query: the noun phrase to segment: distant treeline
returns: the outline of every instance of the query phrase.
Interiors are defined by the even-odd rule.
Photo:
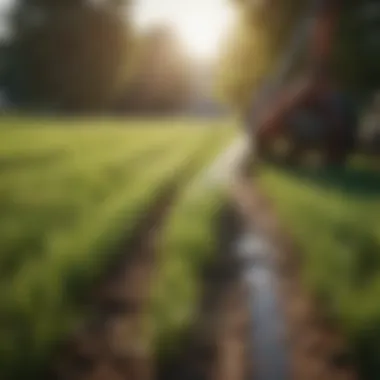
[[[10,104],[19,109],[33,111],[61,112],[71,114],[106,112],[171,112],[182,108],[191,94],[191,80],[190,59],[186,57],[171,31],[159,26],[143,32],[138,32],[133,24],[130,1],[116,0],[90,1],[84,0],[19,0],[9,16],[10,37],[1,48],[1,89]]]

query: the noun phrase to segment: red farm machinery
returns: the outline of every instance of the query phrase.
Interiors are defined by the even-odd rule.
[[[284,78],[287,68],[279,70],[282,77],[276,79],[265,99],[257,109],[254,124],[251,120],[249,127],[250,138],[253,138],[255,156],[261,159],[295,165],[311,162],[320,166],[333,165],[345,165],[347,159],[354,149],[357,125],[354,108],[332,74],[331,61],[335,38],[343,5],[339,0],[316,1],[312,13],[313,17],[309,17],[308,35],[303,43],[307,45],[307,67],[302,76],[293,78],[285,83]],[[294,54],[294,45],[287,53],[291,61]],[[298,30],[298,40],[303,32]]]

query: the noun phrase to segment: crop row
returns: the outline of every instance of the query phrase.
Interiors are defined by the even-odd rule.
[[[231,132],[223,130],[200,129],[191,131],[184,129],[158,132],[149,128],[144,131],[113,131],[113,139],[102,130],[86,131],[92,144],[88,143],[79,130],[77,140],[73,137],[65,141],[63,131],[60,139],[54,141],[54,149],[65,149],[65,154],[50,165],[38,162],[35,168],[18,166],[14,171],[6,171],[0,186],[0,236],[2,248],[0,259],[0,270],[2,274],[0,285],[0,336],[0,358],[1,378],[15,378],[44,365],[56,342],[67,334],[85,314],[81,301],[95,279],[101,274],[107,263],[115,259],[117,242],[132,233],[137,223],[145,215],[168,184],[179,182],[184,186],[230,139]],[[51,152],[49,136],[44,135],[44,146],[39,139],[37,145]],[[0,148],[0,158],[8,157],[19,149],[12,151]],[[39,153],[25,144],[24,150],[34,154]],[[173,252],[164,262],[176,259]],[[28,134],[33,131],[23,131]]]
[[[292,234],[302,253],[303,276],[305,283],[323,302],[330,318],[335,319],[345,332],[350,341],[362,370],[363,378],[379,378],[380,372],[378,357],[380,350],[380,256],[380,179],[379,174],[370,170],[352,168],[344,172],[339,170],[321,173],[285,173],[278,170],[266,170],[262,178],[262,185],[272,197],[281,218]]]

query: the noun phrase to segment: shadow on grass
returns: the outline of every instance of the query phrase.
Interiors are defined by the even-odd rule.
[[[277,164],[276,167],[287,174],[310,183],[311,185],[330,190],[336,190],[347,194],[361,197],[376,196],[380,196],[380,172],[372,169],[358,168],[344,168],[332,167],[321,169],[316,169],[296,168],[285,165]]]

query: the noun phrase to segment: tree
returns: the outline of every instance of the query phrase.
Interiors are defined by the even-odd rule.
[[[191,77],[190,60],[183,52],[179,43],[170,29],[159,25],[151,28],[145,34],[141,36],[138,45],[137,57],[135,59],[135,70],[132,82],[128,89],[128,94],[123,100],[123,104],[122,108],[139,111],[150,112],[170,112],[178,110],[182,108],[186,102],[190,93],[191,85]]]
[[[233,30],[220,61],[218,91],[221,97],[241,112],[245,111],[251,102],[252,94],[259,89],[261,84],[273,70],[287,47],[293,31],[309,2],[298,0],[281,1],[277,0],[263,0],[259,1],[239,0],[233,0],[240,12],[237,27]],[[333,74],[342,86],[353,92],[360,94],[371,92],[380,86],[380,2],[372,0],[355,1],[355,0],[342,2],[339,27],[334,46],[332,61]],[[301,56],[295,60],[293,73],[298,74],[307,68],[309,50],[306,45]]]
[[[335,73],[337,77],[348,88],[355,92],[360,96],[374,92],[380,87],[380,2],[377,0],[363,0],[361,1],[348,1],[345,7],[340,26],[337,38],[336,49],[334,56]]]
[[[93,3],[82,0],[22,0],[14,13],[14,39],[9,71],[14,71],[17,67],[17,74],[9,75],[10,78],[23,77],[22,84],[9,81],[10,93],[21,99],[22,104],[32,106],[48,104],[54,104],[62,109],[72,111],[96,111],[108,107],[123,86],[125,78],[125,68],[129,59],[130,31],[124,16],[119,13],[122,3],[109,1]]]
[[[272,72],[278,60],[288,43],[295,24],[305,7],[305,2],[300,0],[281,1],[269,0],[264,1],[234,0],[239,12],[238,22],[225,45],[224,52],[220,58],[218,91],[223,99],[229,102],[240,111],[247,109],[252,98],[253,91],[259,88],[266,76]]]

